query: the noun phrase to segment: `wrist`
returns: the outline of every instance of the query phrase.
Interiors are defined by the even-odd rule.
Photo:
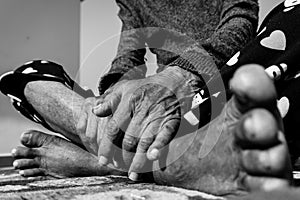
[[[208,77],[207,75],[200,76],[193,73],[178,66],[169,66],[164,70],[157,75],[163,77],[164,83],[165,84],[167,84],[170,88],[174,89],[179,88],[184,88],[188,87],[194,89],[192,90],[197,90],[203,86]]]

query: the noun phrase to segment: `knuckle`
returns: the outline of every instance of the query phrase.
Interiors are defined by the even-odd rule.
[[[119,127],[117,122],[113,119],[111,119],[108,123],[106,127],[106,136],[111,140],[115,139],[115,138],[119,132]]]
[[[153,141],[153,138],[149,137],[145,138],[142,138],[139,142],[139,149],[142,150],[147,150]]]
[[[130,151],[129,152],[133,150],[137,143],[137,138],[133,136],[129,135],[125,135],[123,141],[123,147],[126,151]]]
[[[129,100],[129,102],[134,103],[138,101],[141,97],[141,94],[136,92],[135,92],[131,94]]]
[[[170,140],[170,137],[168,136],[164,136],[156,138],[156,140],[155,141],[157,146],[163,146],[168,144]]]
[[[148,86],[143,85],[139,87],[134,89],[134,90],[131,91],[130,100],[132,102],[136,102],[140,100],[141,100],[146,97],[148,88],[146,87]]]

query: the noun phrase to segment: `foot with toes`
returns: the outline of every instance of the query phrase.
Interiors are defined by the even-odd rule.
[[[213,121],[195,132],[183,134],[179,137],[175,137],[166,149],[166,154],[157,161],[153,162],[152,169],[155,182],[198,190],[218,195],[234,195],[246,193],[250,191],[261,190],[268,191],[289,186],[291,182],[291,168],[287,145],[283,134],[282,123],[276,107],[276,92],[273,82],[267,75],[262,67],[255,65],[241,67],[235,74],[230,83],[233,96],[225,106],[221,114]],[[14,165],[16,169],[20,169],[23,176],[32,176],[44,174],[50,174],[64,176],[86,176],[90,175],[123,174],[110,166],[100,167],[97,157],[69,142],[60,138],[35,131],[23,134],[21,142],[25,147],[18,147],[13,151],[13,155],[16,159]]]
[[[291,184],[291,167],[287,144],[284,138],[281,119],[276,106],[276,93],[274,85],[272,81],[267,75],[262,67],[255,65],[249,65],[241,68],[236,72],[230,83],[230,87],[234,95],[225,106],[221,114],[214,120],[204,127],[193,133],[188,134],[182,137],[175,138],[171,143],[167,151],[164,166],[162,160],[155,163],[155,167],[154,176],[156,181],[162,184],[169,184],[192,189],[195,189],[218,195],[233,195],[242,194],[252,191],[259,190],[270,191],[276,189],[287,187]]]
[[[66,140],[56,136],[50,135],[37,131],[31,131],[23,134],[21,137],[21,143],[25,146],[20,146],[12,150],[12,154],[15,159],[13,166],[20,171],[18,172],[23,176],[27,177],[31,176],[48,175],[56,177],[67,177],[82,176],[105,175],[113,174],[120,175],[123,173],[115,169],[112,166],[108,167],[103,167],[99,166],[97,157],[84,150],[72,143]]]

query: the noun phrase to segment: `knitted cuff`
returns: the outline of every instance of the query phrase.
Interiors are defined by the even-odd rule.
[[[201,49],[194,48],[187,51],[186,51],[178,58],[169,65],[176,65],[197,75],[201,75],[205,74],[211,76],[218,72],[218,69],[213,59],[205,50]]]

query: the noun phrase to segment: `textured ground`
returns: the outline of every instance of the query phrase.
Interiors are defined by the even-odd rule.
[[[98,199],[113,200],[158,200],[162,199],[169,200],[196,200],[223,199],[214,196],[196,191],[187,190],[173,187],[159,186],[154,184],[140,183],[134,183],[123,177],[117,177],[113,176],[107,177],[90,177],[76,178],[56,179],[48,177],[24,178],[20,176],[13,169],[8,168],[0,170],[0,200],[23,200],[27,199],[34,200],[57,200],[55,199],[64,200],[74,199],[83,200],[94,200]]]

